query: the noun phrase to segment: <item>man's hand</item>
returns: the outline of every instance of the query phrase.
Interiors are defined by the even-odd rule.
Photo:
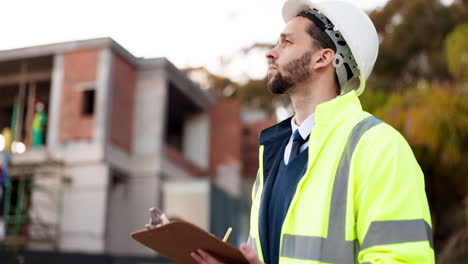
[[[216,259],[212,256],[206,252],[200,249],[199,249],[194,252],[191,253],[192,258],[196,260],[198,263],[203,264],[224,264]],[[243,243],[240,247],[240,251],[242,252],[244,256],[250,264],[264,264],[258,258],[254,250],[250,246],[245,243]]]

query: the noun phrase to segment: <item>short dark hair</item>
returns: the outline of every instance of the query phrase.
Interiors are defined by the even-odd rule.
[[[310,22],[307,28],[306,27],[306,32],[311,36],[314,41],[314,44],[319,45],[317,46],[324,49],[328,48],[331,49],[336,53],[337,49],[336,46],[330,37],[309,18],[306,14],[302,13],[301,12],[298,16],[307,18],[311,23]]]
[[[331,38],[320,28],[316,25],[314,21],[309,18],[304,12],[301,12],[301,13],[296,16],[298,16],[307,18],[310,22],[306,29],[306,32],[310,35],[312,39],[314,44],[317,47],[324,49],[328,49],[326,48],[332,49],[336,54],[337,50],[337,49],[335,44]],[[337,92],[337,94],[340,94],[340,87],[337,75],[335,72],[335,80],[338,87]]]

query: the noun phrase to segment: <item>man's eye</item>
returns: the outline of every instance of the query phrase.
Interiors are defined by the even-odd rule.
[[[283,46],[292,44],[293,43],[289,40],[285,39],[283,40],[281,40],[276,43],[276,46],[280,45]]]

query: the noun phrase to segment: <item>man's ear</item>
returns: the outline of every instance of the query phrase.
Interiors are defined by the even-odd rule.
[[[316,53],[314,57],[315,62],[313,67],[315,71],[316,70],[320,70],[319,69],[328,67],[328,65],[332,64],[335,57],[335,53],[332,49],[326,48],[328,49],[322,49],[317,52]]]

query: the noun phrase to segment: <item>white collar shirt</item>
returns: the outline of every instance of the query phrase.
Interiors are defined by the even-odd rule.
[[[293,136],[294,132],[299,129],[299,133],[303,139],[305,139],[311,134],[312,130],[315,126],[314,113],[313,113],[303,121],[303,122],[299,127],[296,123],[295,120],[295,116],[291,119],[291,123],[292,133],[288,143],[285,148],[284,157],[284,161],[286,165],[288,164],[292,146]],[[308,148],[310,142],[306,141],[300,148],[300,152],[301,152]]]

